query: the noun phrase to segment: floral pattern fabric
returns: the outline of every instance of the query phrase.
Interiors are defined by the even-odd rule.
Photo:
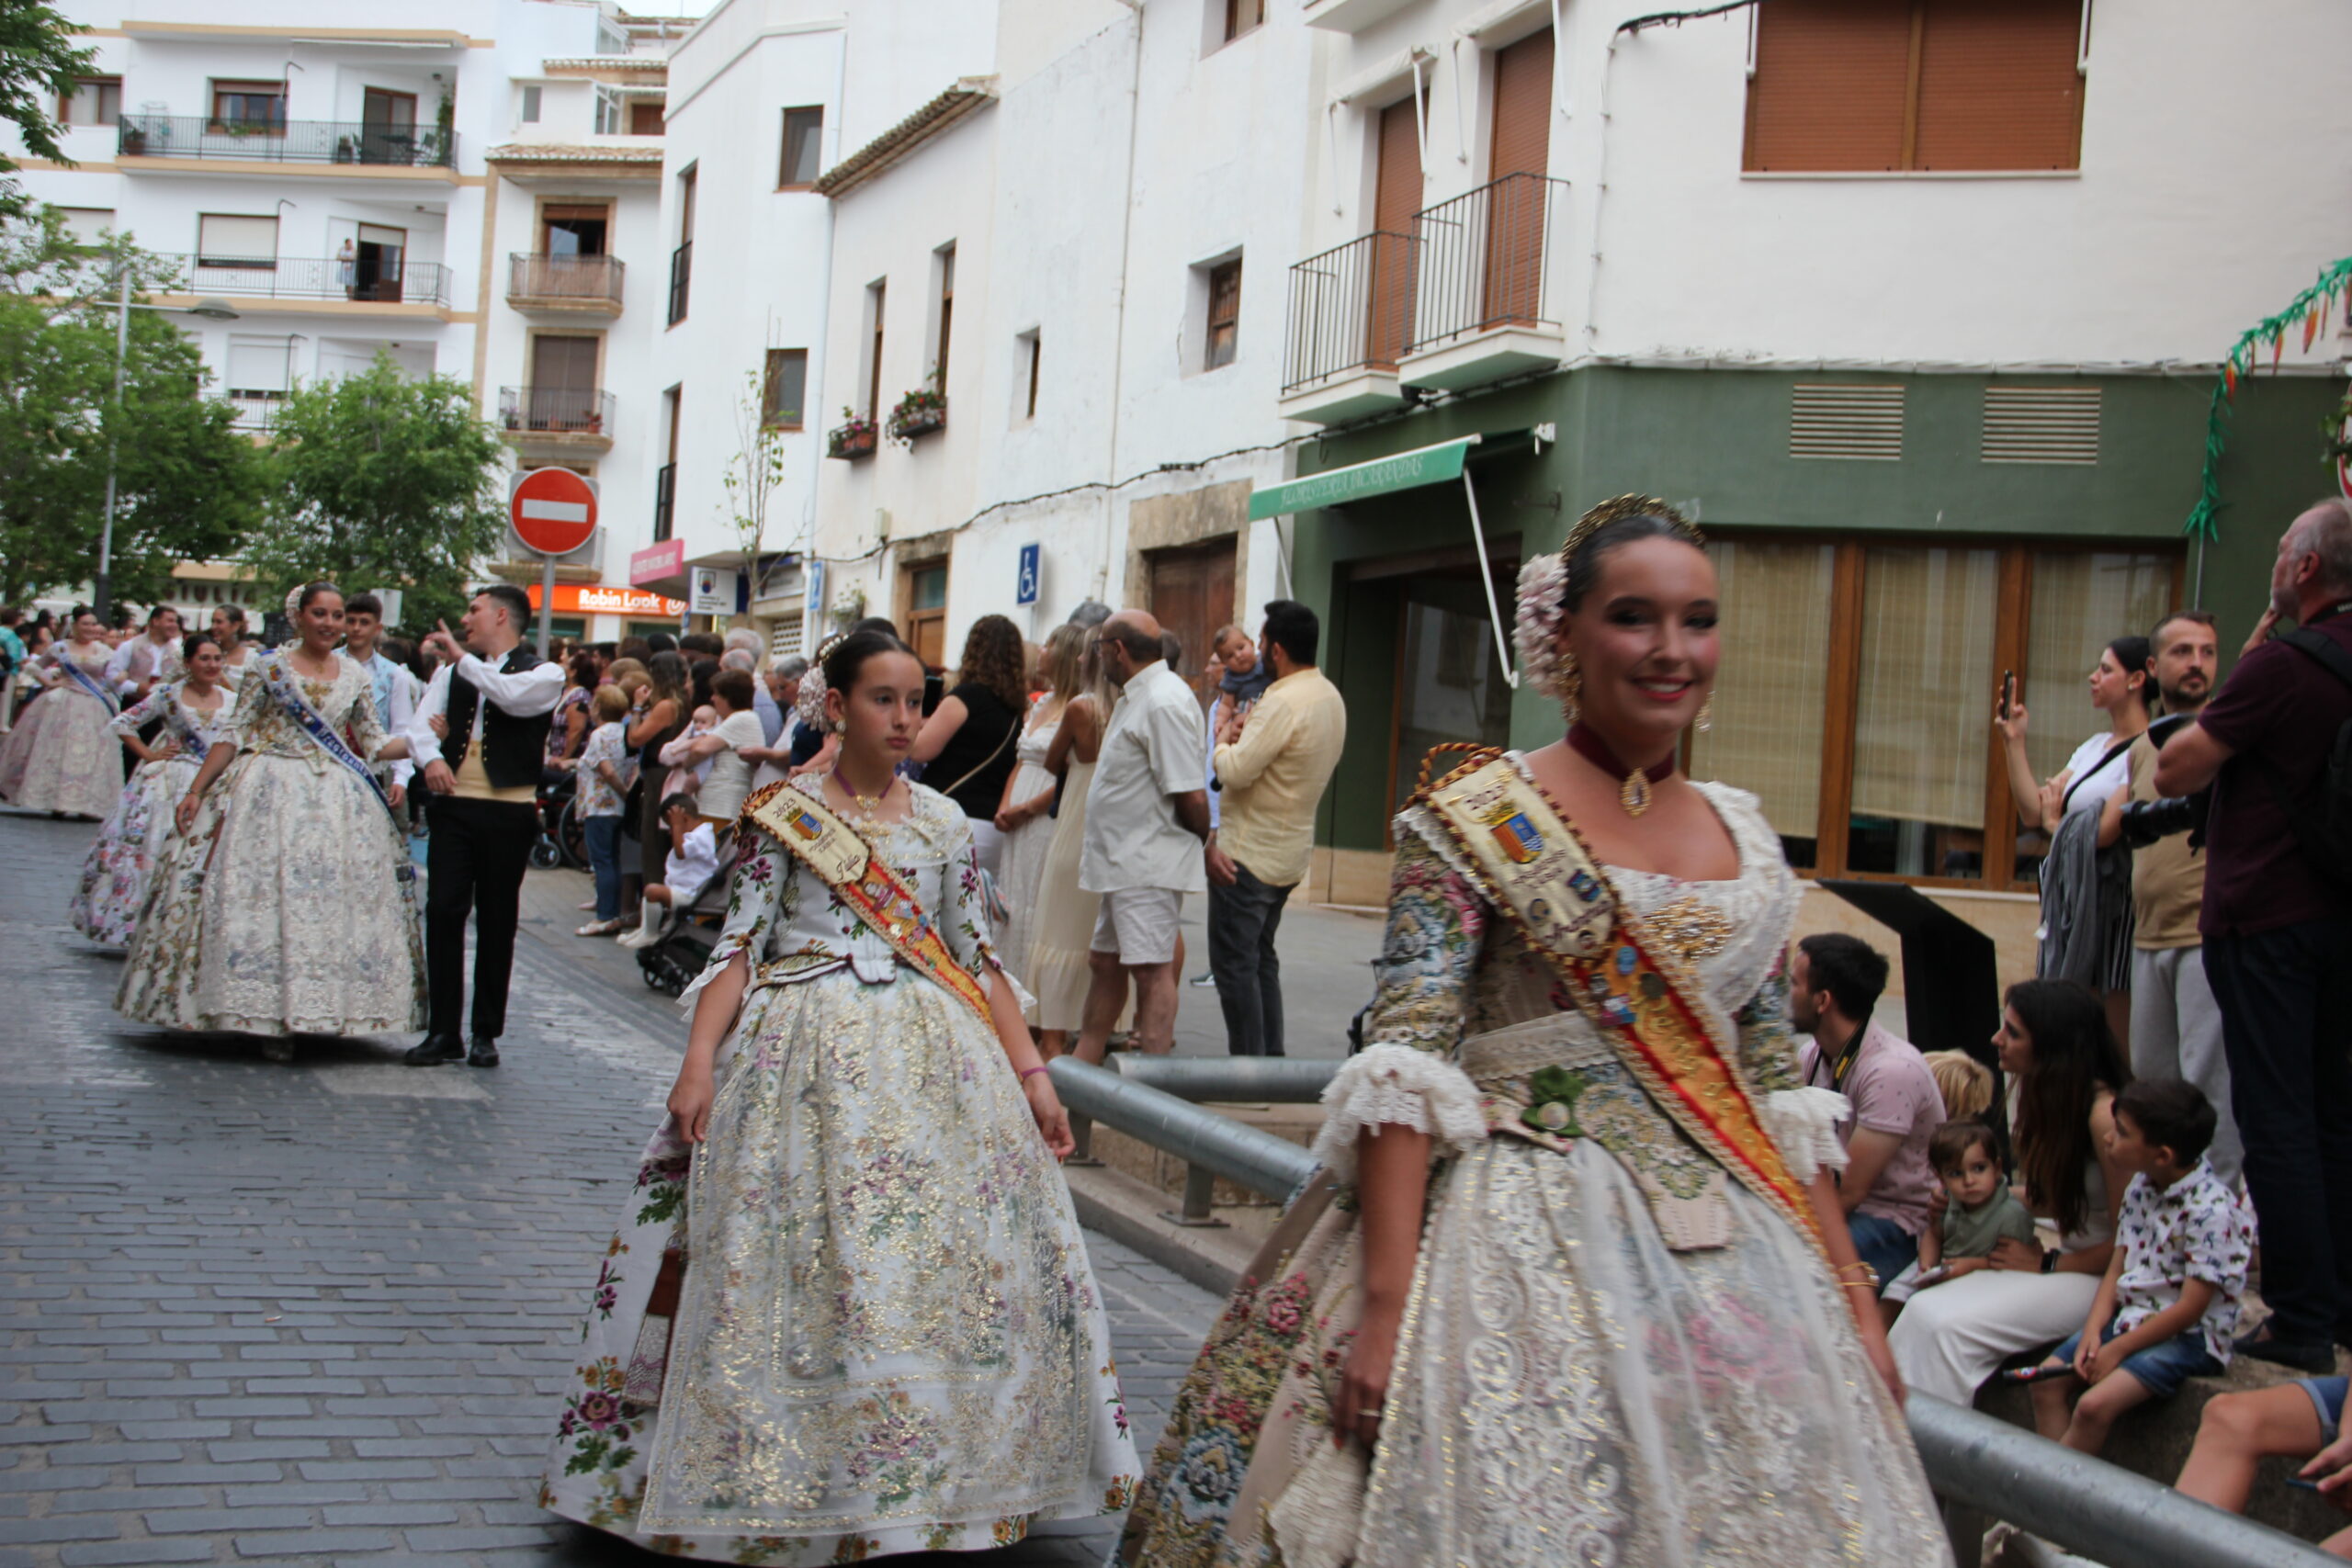
[[[1479,1091],[1489,1134],[1432,1168],[1422,1246],[1362,1494],[1324,1532],[1290,1542],[1297,1555],[1371,1568],[1424,1564],[1950,1564],[1951,1553],[1899,1412],[1868,1364],[1845,1297],[1811,1242],[1762,1200],[1717,1172],[1596,1042],[1546,964],[1449,861],[1432,826],[1404,816],[1370,1041],[1427,1052],[1468,1081],[1430,1100]],[[1290,1504],[1330,1451],[1329,1413],[1361,1312],[1353,1191],[1329,1173],[1325,1197],[1302,1201],[1251,1269],[1183,1387],[1126,1529],[1125,1560],[1154,1568],[1261,1568],[1287,1561],[1283,1530],[1309,1515]],[[1750,795],[1702,785],[1742,852],[1738,878],[1702,884],[1611,870],[1619,896],[1682,956],[1703,1005],[1721,1013],[1752,1097],[1796,1087],[1779,966],[1793,904],[1790,875]]]
[[[225,693],[216,693],[217,706],[200,714],[181,701],[181,684],[153,687],[148,697],[118,716],[109,727],[117,738],[132,734],[153,721],[163,721],[153,750],[168,752],[137,767],[89,852],[68,915],[73,927],[94,942],[111,948],[127,948],[144,903],[153,869],[176,838],[173,813],[193,781],[215,737],[214,728],[230,716],[233,700]]]
[[[285,655],[255,654],[253,677],[240,684],[234,709],[214,738],[237,743],[240,752],[200,802],[191,829],[159,861],[115,1002],[126,1017],[168,1028],[268,1034],[360,1034],[421,1029],[426,1019],[421,931],[405,839],[369,784],[326,756],[270,694],[263,666]],[[372,759],[385,741],[368,671],[338,654],[331,680],[294,679],[311,706],[364,759]]]
[[[2116,1235],[2125,1258],[2117,1284],[2113,1331],[2123,1333],[2178,1302],[2185,1280],[2199,1280],[2216,1286],[2216,1292],[2197,1324],[2207,1350],[2222,1366],[2229,1365],[2250,1265],[2256,1229],[2247,1208],[2201,1156],[2195,1166],[2170,1188],[2158,1188],[2143,1174],[2134,1176],[2122,1199]]]
[[[113,810],[122,783],[121,750],[108,727],[115,711],[69,675],[62,675],[58,682],[23,707],[0,750],[0,797],[21,808],[105,818]],[[51,649],[37,662],[61,670],[69,658],[102,686],[110,651],[102,641],[82,648],[67,643]]]
[[[774,839],[747,823],[740,829],[729,919],[699,987],[741,953],[755,972],[716,1067],[717,1092],[706,1143],[689,1150],[667,1123],[654,1137],[595,1281],[580,1358],[541,1494],[546,1507],[668,1554],[774,1565],[846,1562],[899,1551],[984,1549],[1021,1540],[1035,1523],[1116,1514],[1129,1505],[1137,1471],[1100,1301],[1067,1191],[992,1030],[948,990],[912,971]],[[878,850],[925,907],[957,964],[990,986],[1002,976],[990,947],[967,820],[952,801],[919,785],[910,819],[872,830]],[[786,786],[816,792],[816,774]]]
[[[577,810],[582,817],[625,815],[625,793],[636,764],[627,752],[623,725],[616,720],[594,728],[584,742],[578,773]],[[621,786],[606,783],[599,773],[599,763],[610,762]]]

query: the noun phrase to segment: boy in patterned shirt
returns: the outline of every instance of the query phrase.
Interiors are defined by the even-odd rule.
[[[2042,1364],[2043,1371],[2074,1372],[2035,1382],[2032,1392],[2038,1430],[2080,1451],[2097,1455],[2118,1416],[2150,1399],[2170,1397],[2188,1377],[2219,1375],[2229,1360],[2250,1258],[2252,1229],[2241,1202],[2203,1157],[2218,1122],[2214,1110],[2197,1088],[2180,1080],[2142,1080],[2130,1085],[2114,1097],[2111,1152],[2117,1163],[2136,1172],[2123,1197],[2114,1252],[2082,1332],[2061,1344]],[[2088,1385],[2070,1415],[2066,1404],[2075,1379]]]

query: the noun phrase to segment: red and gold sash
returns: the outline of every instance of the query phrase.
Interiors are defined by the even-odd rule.
[[[819,877],[908,964],[967,1003],[983,1021],[993,1024],[988,991],[950,953],[932,919],[907,886],[856,830],[816,797],[780,782],[759,789],[745,801],[739,821],[741,829],[755,828],[773,837]]]
[[[1662,956],[1636,917],[1623,906],[1603,870],[1566,817],[1503,754],[1488,751],[1419,791],[1414,798],[1443,829],[1481,892],[1560,974],[1573,1000],[1653,1100],[1710,1157],[1819,1245],[1820,1232],[1807,1189],[1793,1177],[1764,1125],[1708,1010],[1690,996],[1690,980],[1678,959]]]

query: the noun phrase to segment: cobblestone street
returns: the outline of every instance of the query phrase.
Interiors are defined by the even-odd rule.
[[[0,918],[0,1011],[17,1022],[0,1042],[0,1567],[284,1561],[310,1562],[620,1563],[658,1562],[544,1515],[533,1499],[596,1257],[673,1074],[684,1034],[670,1003],[637,984],[629,954],[526,919],[502,1068],[493,1072],[400,1066],[401,1040],[304,1040],[292,1065],[268,1064],[249,1039],[175,1037],[124,1023],[108,1007],[120,965],[82,946],[62,916],[92,826],[0,815],[0,861],[10,894]],[[1213,1297],[1117,1244],[1092,1237],[1139,1445],[1148,1453],[1174,1386],[1217,1307]],[[1110,1539],[1100,1532],[967,1562],[1098,1562]],[[541,911],[577,877],[534,873],[526,908]]]

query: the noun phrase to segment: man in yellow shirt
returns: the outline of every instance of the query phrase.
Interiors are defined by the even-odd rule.
[[[1346,731],[1345,704],[1336,687],[1315,666],[1320,626],[1313,610],[1293,600],[1266,604],[1260,653],[1274,679],[1256,702],[1235,711],[1222,725],[1213,759],[1221,794],[1220,824],[1205,846],[1210,962],[1227,1030],[1229,1055],[1283,1055],[1283,1020],[1276,933],[1286,898],[1309,868],[1315,812],[1340,756]]]

